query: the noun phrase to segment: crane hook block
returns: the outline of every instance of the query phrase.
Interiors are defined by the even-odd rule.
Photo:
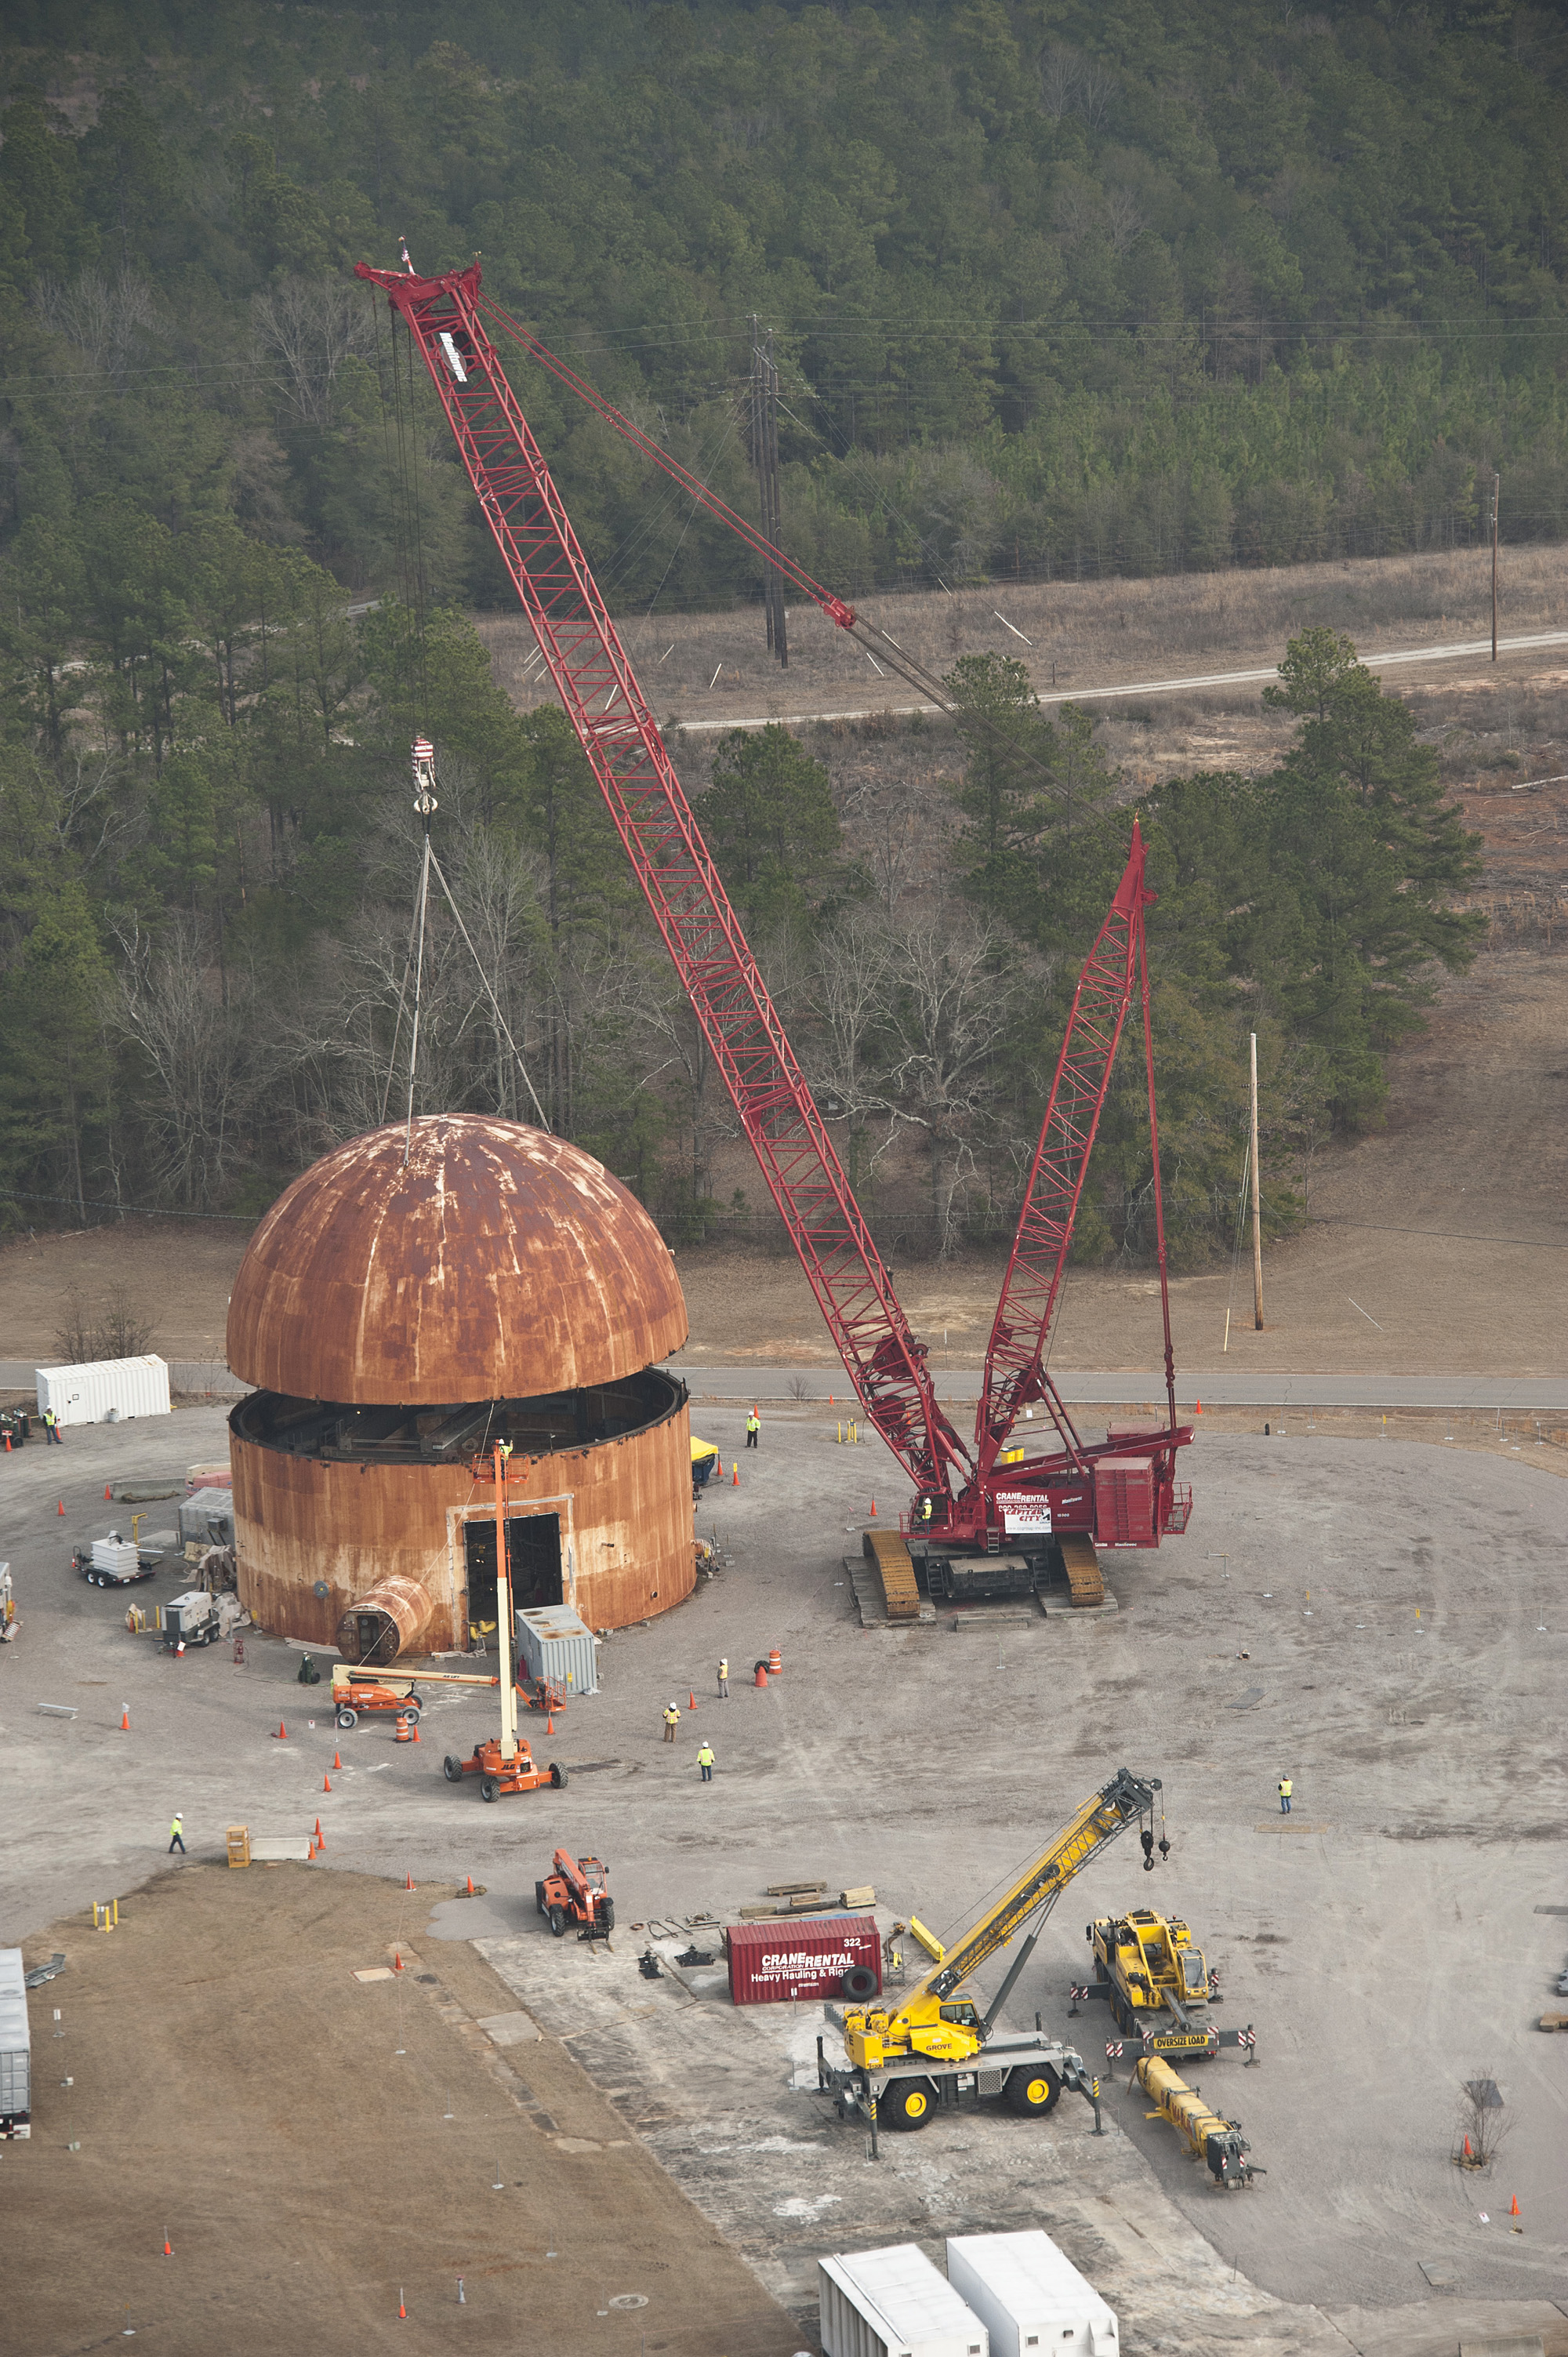
[[[412,767],[415,789],[414,808],[419,816],[426,818],[434,814],[438,807],[433,790],[435,780],[435,748],[429,740],[421,737],[415,739],[412,748]]]
[[[1155,1838],[1151,1828],[1142,1828],[1140,1836],[1144,1851],[1144,1867],[1145,1871],[1153,1871],[1154,1858]]]

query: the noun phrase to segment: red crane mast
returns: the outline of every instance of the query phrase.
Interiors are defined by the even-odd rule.
[[[1005,1468],[1009,1491],[1034,1492],[1050,1528],[1157,1542],[1163,1530],[1185,1528],[1187,1501],[1174,1483],[1175,1451],[1192,1437],[1176,1425],[1166,1310],[1167,1426],[1155,1434],[1110,1434],[1104,1445],[1083,1445],[1044,1370],[1048,1329],[1112,1060],[1138,970],[1143,973],[1147,1035],[1147,978],[1143,963],[1144,854],[1136,825],[1127,871],[1078,988],[993,1333],[972,1452],[940,1409],[923,1345],[908,1325],[547,467],[486,328],[490,318],[820,607],[945,710],[953,708],[941,682],[760,534],[486,296],[478,265],[434,278],[356,265],[357,274],[382,290],[420,350],[495,542],[850,1377],[870,1419],[918,1485],[922,1523],[958,1544],[994,1548],[1008,1516],[996,1496],[994,1460],[1026,1401],[1047,1400],[1065,1451]],[[1153,1479],[1147,1506],[1123,1533],[1102,1530],[1095,1507],[1095,1461],[1142,1448]]]

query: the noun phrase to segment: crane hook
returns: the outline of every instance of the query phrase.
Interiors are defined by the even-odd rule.
[[[1152,1827],[1141,1828],[1140,1837],[1144,1851],[1144,1870],[1153,1871],[1154,1860],[1155,1837]]]

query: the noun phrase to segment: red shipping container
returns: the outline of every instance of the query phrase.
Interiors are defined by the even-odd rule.
[[[865,1914],[749,1923],[727,1928],[725,1934],[731,1996],[736,2004],[755,2004],[801,1997],[817,1998],[857,1997],[861,2002],[881,1991],[881,1946],[875,1919]],[[846,1988],[846,1975],[867,1973],[872,1976],[870,1987],[860,1981]]]

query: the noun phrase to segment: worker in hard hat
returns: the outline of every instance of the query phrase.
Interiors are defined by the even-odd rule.
[[[705,1738],[700,1748],[696,1758],[703,1782],[712,1781],[715,1758],[710,1743]]]
[[[746,1423],[746,1446],[747,1449],[757,1448],[759,1445],[760,1422],[757,1405],[753,1404]]]
[[[183,1819],[179,1813],[176,1813],[171,1823],[168,1854],[173,1854],[177,1847],[182,1855],[187,1854],[182,1831]]]
[[[720,1660],[717,1669],[718,1694],[721,1698],[729,1698],[729,1665],[726,1656]]]
[[[663,1739],[669,1743],[674,1743],[681,1715],[678,1708],[671,1701],[667,1706],[663,1714],[664,1736]]]
[[[1288,1775],[1282,1773],[1278,1785],[1278,1792],[1282,1814],[1291,1814],[1292,1801],[1294,1789],[1293,1781]]]

